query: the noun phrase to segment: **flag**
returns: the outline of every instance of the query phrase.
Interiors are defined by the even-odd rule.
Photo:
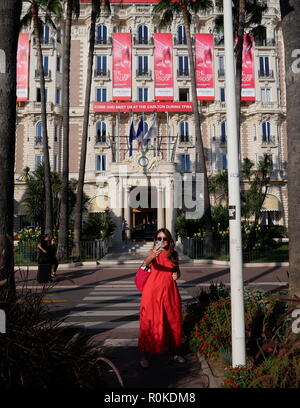
[[[138,141],[138,151],[140,150],[140,146],[143,140],[144,136],[144,123],[143,118],[142,116],[138,125],[137,133],[136,134],[136,138]]]
[[[132,146],[133,140],[137,139],[136,138],[136,134],[135,132],[133,120],[132,119],[131,128],[130,126],[129,141],[129,154],[130,158],[132,155],[132,151],[133,147]]]
[[[149,140],[157,137],[157,124],[156,115],[154,114],[153,116],[151,125],[147,133],[144,135],[143,140],[143,145],[147,145]]]

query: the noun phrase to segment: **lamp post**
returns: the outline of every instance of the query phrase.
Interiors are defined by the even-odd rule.
[[[235,66],[234,62],[232,0],[224,0],[224,29],[225,53],[226,102],[228,137],[227,143],[228,163],[229,214],[230,252],[230,271],[231,293],[232,352],[232,363],[233,367],[246,364],[245,341],[244,306],[243,285],[243,271],[242,248],[241,224],[240,188],[239,165],[239,147],[237,127],[237,114],[235,90]]]

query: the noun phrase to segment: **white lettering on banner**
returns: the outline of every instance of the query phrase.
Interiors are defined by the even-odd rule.
[[[296,58],[296,59],[292,64],[292,69],[293,73],[298,74],[300,71],[300,49],[294,49],[292,52],[292,58]]]

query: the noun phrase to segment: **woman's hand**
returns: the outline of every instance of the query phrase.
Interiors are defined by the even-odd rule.
[[[173,280],[175,280],[175,281],[179,279],[180,275],[178,272],[173,272],[172,275]]]

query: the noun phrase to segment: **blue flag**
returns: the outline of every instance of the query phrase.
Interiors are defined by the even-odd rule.
[[[136,138],[139,142],[142,142],[144,135],[144,124],[143,119],[141,116],[140,122],[139,122],[137,131]]]
[[[132,152],[133,146],[132,147],[133,140],[137,139],[136,138],[136,134],[135,132],[133,120],[132,119],[131,128],[130,126],[129,141],[129,154],[130,158],[132,156]]]

